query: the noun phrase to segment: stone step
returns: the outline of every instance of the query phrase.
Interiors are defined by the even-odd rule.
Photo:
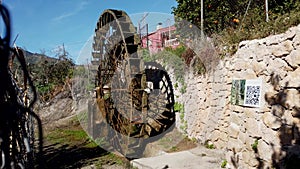
[[[225,155],[222,153],[219,154],[218,150],[211,150],[218,152],[219,155],[215,156],[212,154],[204,154],[208,152],[201,147],[200,148],[198,147],[193,149],[185,151],[178,152],[172,153],[165,153],[161,155],[153,157],[143,158],[132,160],[131,163],[133,167],[137,167],[139,169],[155,169],[159,168],[160,169],[164,168],[173,169],[206,169],[211,168],[216,169],[221,168],[221,164],[224,159],[225,159]]]

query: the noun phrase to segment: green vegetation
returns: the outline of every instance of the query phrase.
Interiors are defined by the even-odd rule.
[[[187,130],[186,132],[188,126],[187,122],[184,118],[185,114],[184,113],[184,105],[180,103],[176,102],[175,102],[174,106],[174,110],[175,112],[179,112],[180,114],[180,118],[181,126],[179,128],[185,133],[183,134],[187,134]]]
[[[184,113],[182,113],[181,112],[180,117],[181,122],[184,122]]]
[[[111,94],[109,93],[105,93],[103,98],[105,99],[103,100],[106,100],[110,98],[111,96]]]
[[[95,153],[99,153],[99,156],[94,156],[97,158],[89,159],[83,159],[85,164],[93,163],[97,169],[103,168],[103,166],[117,165],[123,168],[133,169],[130,163],[127,159],[101,149],[98,145],[103,143],[103,139],[99,138],[94,141],[88,135],[80,126],[76,117],[70,120],[73,125],[66,127],[57,128],[53,130],[46,132],[44,140],[47,145],[54,146],[53,148],[57,150],[68,151],[72,151],[76,154],[76,150],[87,151],[95,151]],[[81,154],[77,154],[75,158]],[[55,156],[54,154],[50,157]],[[55,161],[53,162],[50,163],[55,163]]]
[[[87,141],[88,140],[89,142],[90,143],[85,146],[89,147],[93,147],[97,146],[89,137],[84,130],[80,129],[56,129],[46,134],[46,140],[52,142],[50,143],[59,144],[74,143]]]
[[[180,90],[180,93],[184,94],[185,93],[186,93],[187,88],[187,84],[184,83]]]
[[[155,60],[160,60],[162,63],[164,67],[169,66],[173,69],[176,80],[182,84],[184,81],[184,75],[185,65],[183,60],[180,56],[180,54],[184,48],[183,46],[175,49],[167,48],[161,52],[158,53],[152,56],[157,59]]]
[[[209,149],[214,149],[215,148],[213,144],[209,144],[205,147]]]
[[[180,128],[184,133],[186,136],[187,132],[188,125],[186,120],[184,120],[180,122],[183,124],[180,126]]]
[[[176,18],[177,35],[176,36],[180,41],[184,43],[188,42],[192,50],[188,49],[180,56],[186,61],[186,65],[191,66],[196,74],[200,75],[212,70],[217,64],[219,60],[232,55],[237,51],[239,43],[244,40],[259,39],[267,36],[285,32],[287,29],[300,23],[300,1],[292,0],[275,0],[269,1],[268,8],[268,23],[266,20],[265,1],[261,1],[257,0],[251,1],[233,0],[229,1],[215,0],[204,0],[204,17],[203,31],[205,35],[209,37],[209,42],[204,39],[200,38],[201,31],[199,29],[195,29],[195,26],[200,28],[201,22],[201,0],[177,0],[177,6],[173,8],[173,13]]]
[[[204,146],[208,149],[215,149],[215,147],[213,143],[209,140],[206,140],[204,144]]]
[[[252,145],[251,143],[252,148],[256,153],[258,149],[258,140],[256,139]]]
[[[193,143],[197,143],[199,141],[194,137],[192,137],[191,140]]]
[[[151,62],[155,60],[154,56],[151,56],[149,50],[145,49],[139,49],[141,52],[142,58],[144,62]]]
[[[174,107],[174,111],[177,112],[184,113],[184,105],[178,102],[175,102]]]
[[[172,146],[170,150],[171,152],[175,152],[178,151],[178,147],[176,146]]]
[[[204,32],[210,36],[217,33],[222,33],[232,30],[232,33],[237,33],[234,31],[242,31],[245,35],[242,37],[235,36],[231,39],[237,38],[240,39],[257,38],[261,35],[265,34],[264,36],[269,34],[278,33],[278,31],[283,31],[292,26],[299,23],[300,18],[299,17],[300,2],[296,0],[273,0],[268,2],[269,14],[269,22],[266,22],[265,5],[265,1],[255,0],[250,3],[248,10],[249,1],[235,0],[227,1],[217,0],[213,1],[209,0],[204,0]],[[201,5],[201,0],[190,1],[192,0],[176,0],[178,4],[177,7],[173,7],[173,12],[175,16],[186,20],[199,27],[201,23],[200,15]]]
[[[178,87],[178,83],[177,82],[173,85],[176,90]]]
[[[41,57],[40,59],[33,63],[29,63],[28,67],[33,77],[33,81],[39,95],[40,100],[44,102],[48,101],[52,98],[63,89],[64,89],[65,85],[70,83],[70,80],[73,76],[73,69],[75,64],[74,64],[72,60],[65,55],[61,55],[56,59],[52,58],[52,59],[45,57]]]
[[[221,164],[221,168],[225,168],[227,164],[227,160],[223,160],[223,162]]]
[[[168,67],[172,69],[177,82],[174,84],[177,84],[175,88],[179,88],[178,87],[180,83],[182,87],[186,86],[184,79],[184,73],[186,65],[184,60],[183,55],[186,51],[186,47],[183,45],[181,45],[176,48],[175,49],[167,47],[162,51],[156,54],[154,54],[150,55],[149,51],[147,49],[143,49],[142,52],[142,57],[145,62],[148,62],[157,61],[163,65],[164,67]],[[185,88],[181,90],[181,93],[184,93],[186,91]]]

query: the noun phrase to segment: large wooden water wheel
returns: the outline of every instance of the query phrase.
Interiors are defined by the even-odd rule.
[[[92,53],[93,59],[92,63],[96,72],[95,85],[96,99],[94,108],[90,108],[89,115],[89,133],[95,139],[104,136],[114,149],[127,156],[131,154],[133,158],[140,156],[146,143],[150,141],[151,139],[161,135],[173,126],[175,121],[175,113],[173,109],[174,101],[173,88],[169,77],[166,71],[157,63],[144,63],[138,51],[140,45],[140,40],[132,23],[128,15],[124,11],[108,9],[104,11],[100,16],[96,26]]]

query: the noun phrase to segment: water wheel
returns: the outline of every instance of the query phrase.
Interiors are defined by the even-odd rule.
[[[94,108],[90,108],[89,115],[89,133],[95,139],[105,136],[114,149],[127,156],[137,157],[140,156],[146,143],[161,135],[173,126],[175,121],[175,113],[173,109],[174,101],[173,88],[169,77],[166,71],[158,63],[144,63],[138,50],[140,46],[140,40],[132,23],[128,15],[124,11],[108,9],[104,11],[100,16],[95,31],[92,56],[94,57],[92,63],[96,72],[95,83],[96,100],[94,103]]]

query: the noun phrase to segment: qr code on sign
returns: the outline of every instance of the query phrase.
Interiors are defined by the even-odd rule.
[[[260,86],[246,86],[246,93],[245,104],[248,105],[259,106],[260,91],[260,89],[261,91]]]

